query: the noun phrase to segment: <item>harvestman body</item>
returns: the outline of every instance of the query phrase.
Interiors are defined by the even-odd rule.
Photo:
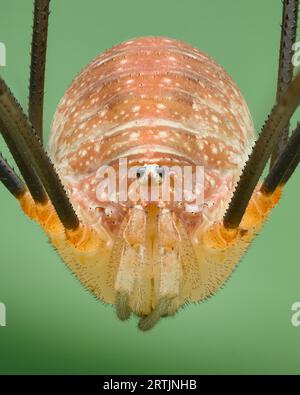
[[[55,115],[49,147],[49,152],[74,208],[82,223],[98,231],[102,248],[96,246],[93,255],[78,255],[76,249],[71,254],[57,247],[63,258],[86,286],[107,303],[114,303],[117,293],[128,296],[129,309],[140,315],[148,315],[162,298],[170,299],[169,314],[174,313],[184,302],[202,300],[216,291],[230,273],[240,256],[231,249],[220,252],[204,240],[205,232],[213,223],[221,220],[254,138],[253,125],[246,105],[237,87],[221,67],[203,53],[183,43],[165,38],[141,38],[124,43],[100,55],[77,76],[61,101]],[[160,165],[203,165],[205,170],[205,200],[211,202],[198,214],[188,213],[183,206],[176,207],[175,202],[166,202],[163,209],[159,209],[156,202],[152,202],[133,208],[125,205],[100,202],[97,198],[97,171],[102,164],[114,165],[120,157],[127,159],[128,167],[149,165],[154,163]],[[105,214],[105,207],[110,208],[109,215]]]
[[[282,34],[277,101],[256,143],[253,125],[247,106],[238,88],[224,70],[209,57],[196,49],[182,42],[160,37],[137,38],[114,47],[94,59],[75,79],[60,102],[55,115],[49,142],[50,160],[43,150],[35,131],[42,137],[42,115],[44,72],[44,63],[36,60],[45,58],[49,1],[35,1],[29,117],[31,125],[2,79],[0,90],[0,128],[26,183],[22,182],[2,158],[0,164],[1,181],[18,198],[25,213],[41,224],[61,257],[84,285],[99,299],[116,306],[118,317],[124,321],[133,313],[141,317],[139,327],[143,330],[151,329],[162,316],[173,315],[183,304],[203,300],[215,293],[228,277],[280,198],[282,189],[299,162],[299,129],[288,139],[288,123],[300,100],[300,75],[292,81],[291,48],[295,38],[298,1],[285,1],[283,12],[284,27]],[[203,166],[205,204],[200,212],[192,212],[184,202],[168,201],[159,204],[155,201],[121,202],[99,199],[97,188],[100,181],[98,171],[102,165],[113,166],[119,178],[117,163],[120,158],[126,158],[129,168],[158,170],[166,166]],[[272,166],[264,184],[258,181],[263,169],[272,153]]]

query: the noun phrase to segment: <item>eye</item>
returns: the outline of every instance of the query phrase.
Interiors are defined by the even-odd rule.
[[[138,178],[142,177],[145,173],[145,167],[142,167],[138,168],[136,173],[137,177]]]

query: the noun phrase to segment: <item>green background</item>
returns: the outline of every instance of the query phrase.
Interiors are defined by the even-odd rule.
[[[0,373],[141,374],[244,374],[255,373],[259,374],[300,373],[300,327],[296,328],[291,325],[291,305],[300,298],[299,231],[299,191],[300,171],[287,186],[285,195],[269,221],[226,286],[206,303],[191,305],[172,318],[162,320],[157,327],[147,333],[138,332],[136,318],[124,323],[118,321],[113,308],[95,300],[70,273],[57,256],[36,224],[24,217],[17,204],[4,188],[0,187],[0,300],[7,306],[7,328],[0,327]],[[76,73],[101,51],[131,37],[146,35],[164,35],[184,40],[214,57],[228,72],[239,85],[249,105],[257,131],[262,124],[273,103],[275,94],[281,15],[281,0],[118,0],[52,0],[49,33],[45,109],[45,129],[48,133],[56,105]],[[7,45],[7,67],[0,67],[0,72],[22,104],[26,108],[32,17],[32,0],[0,0],[0,40]],[[7,153],[1,140],[1,149]]]

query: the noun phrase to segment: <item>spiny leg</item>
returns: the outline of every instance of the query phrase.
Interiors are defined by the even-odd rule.
[[[224,226],[228,229],[234,229],[238,227],[241,221],[252,194],[267,162],[272,155],[271,164],[272,179],[274,179],[275,170],[272,170],[278,158],[284,150],[288,139],[289,125],[290,119],[300,102],[300,73],[292,80],[293,73],[292,56],[293,56],[292,47],[295,41],[297,29],[298,11],[298,0],[284,0],[283,4],[282,25],[280,50],[276,104],[273,108],[258,138],[251,154],[243,170],[243,173],[237,185],[227,211],[224,217]],[[296,167],[300,153],[298,153],[286,169],[284,177],[286,182]]]
[[[24,192],[17,196],[22,207],[26,214],[44,224],[49,223],[50,216],[55,221],[50,224],[56,223],[59,229],[62,223],[68,236],[76,246],[79,240],[84,240],[78,219],[52,164],[46,153],[41,146],[42,130],[45,63],[47,40],[49,5],[50,0],[35,0],[31,62],[29,105],[30,120],[26,117],[17,101],[3,80],[0,78],[0,131],[4,138],[24,179],[26,188]],[[3,183],[8,187],[13,187],[17,182],[17,176],[2,161]],[[32,122],[38,129],[38,134],[32,126]],[[55,229],[49,225],[51,229]]]
[[[25,213],[40,224],[46,232],[51,242],[61,255],[68,259],[72,256],[77,254],[81,257],[85,255],[94,255],[99,253],[99,249],[111,242],[104,235],[96,232],[92,227],[81,225],[53,166],[41,144],[41,140],[29,120],[4,82],[0,78],[0,131],[4,137],[17,165],[23,176],[25,183],[23,183],[6,161],[0,155],[0,180],[6,187],[19,201]],[[34,117],[42,124],[43,94],[39,89],[43,86],[44,71],[44,64],[40,65],[37,58],[36,68],[32,67],[30,100],[35,96],[36,102],[32,104],[31,121],[35,124]],[[40,42],[37,36],[33,40],[33,49],[40,50],[36,46],[42,45],[46,48],[46,42]],[[36,9],[35,16],[35,28],[39,30],[39,18],[36,14],[40,9]],[[45,1],[35,1],[35,6],[48,3]],[[42,127],[37,126],[41,138]],[[46,38],[41,31],[42,41]],[[46,59],[41,56],[42,63]],[[95,290],[92,285],[91,290]]]
[[[293,45],[296,40],[298,13],[298,0],[284,0],[283,3],[282,18],[280,47],[278,73],[276,100],[278,101],[287,88],[293,77],[293,66],[292,62],[293,52]],[[287,142],[289,134],[289,124],[282,131],[279,137],[271,156],[270,166],[270,170],[278,157],[284,148]]]
[[[9,165],[0,153],[0,180],[10,193],[18,199],[26,192],[26,186],[23,182]]]
[[[294,158],[290,164],[285,172],[285,173],[281,181],[281,182],[284,186],[289,180],[293,173],[296,169],[300,161],[300,151],[299,149],[297,153],[294,157]]]
[[[45,59],[47,35],[47,26],[49,10],[49,0],[35,0],[34,22],[33,29],[32,52],[30,88],[30,96],[29,110],[31,122],[36,126],[33,120],[36,116],[42,119],[43,103],[43,93],[44,79]],[[7,144],[14,157],[17,164],[20,169],[32,196],[37,203],[44,203],[48,200],[43,187],[39,179],[31,167],[19,154],[16,146],[8,134],[3,131],[4,126],[0,124],[0,128]],[[26,189],[25,185],[15,173],[1,155],[0,157],[0,176],[3,183],[12,194],[16,197],[23,195]]]
[[[19,169],[34,201],[40,204],[44,204],[47,202],[48,198],[43,186],[35,172],[33,168],[31,167],[29,162],[24,159],[24,155],[21,155],[14,141],[11,137],[3,123],[2,124],[0,120],[0,131]]]
[[[50,0],[35,0],[34,5],[34,16],[32,36],[31,55],[30,80],[29,95],[29,102],[28,113],[29,119],[37,133],[41,141],[43,140],[43,113],[44,91],[46,56],[47,45],[48,27],[49,6]]]
[[[39,178],[49,197],[62,223],[66,229],[77,229],[79,225],[79,221],[56,172],[47,154],[43,149],[34,129],[23,112],[19,104],[3,80],[0,78],[0,119],[1,131],[6,141],[10,141],[14,144],[15,150],[11,152],[16,161],[19,157],[28,166],[30,166]],[[24,169],[20,168],[21,173]]]
[[[292,115],[300,103],[300,73],[298,73],[272,110],[267,120],[264,125],[245,166],[243,172],[237,185],[227,210],[224,217],[224,226],[229,229],[234,229],[238,227],[240,223],[251,196],[266,165],[282,131],[288,124]]]
[[[271,170],[268,175],[264,181],[262,186],[261,191],[266,194],[270,194],[274,192],[276,188],[280,185],[284,185],[288,180],[297,166],[299,161],[300,149],[300,125],[299,123],[289,140],[284,149],[279,156]]]

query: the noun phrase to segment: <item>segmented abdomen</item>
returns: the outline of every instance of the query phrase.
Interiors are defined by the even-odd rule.
[[[238,88],[221,66],[205,54],[182,42],[160,37],[144,37],[125,42],[105,52],[94,59],[75,79],[60,102],[55,115],[49,146],[49,151],[76,209],[86,210],[97,205],[97,199],[95,191],[97,183],[96,174],[100,165],[112,163],[118,157],[127,157],[142,162],[156,161],[161,157],[167,160],[203,165],[205,169],[206,195],[211,201],[218,202],[210,213],[216,219],[220,218],[251,147],[254,137],[253,124],[246,104]]]

